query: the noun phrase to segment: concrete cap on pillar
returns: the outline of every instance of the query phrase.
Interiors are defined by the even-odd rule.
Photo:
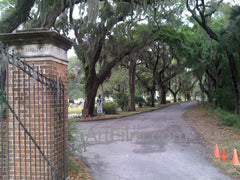
[[[28,61],[32,61],[47,60],[52,60],[56,61],[60,63],[67,64],[67,50],[68,50],[73,46],[74,42],[64,36],[59,34],[58,32],[45,29],[41,28],[38,29],[34,29],[28,30],[17,31],[14,33],[6,33],[0,34],[0,41],[4,44],[8,46],[10,50],[13,49],[19,53],[20,57],[25,58],[27,62]]]

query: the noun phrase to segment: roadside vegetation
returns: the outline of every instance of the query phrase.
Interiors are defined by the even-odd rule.
[[[216,108],[209,104],[205,104],[203,105],[198,105],[192,108],[183,115],[183,119],[187,121],[203,138],[201,141],[204,144],[201,151],[216,165],[226,174],[230,175],[234,178],[239,179],[240,177],[240,173],[234,168],[232,164],[233,150],[236,147],[239,151],[240,147],[240,134],[239,119],[239,115],[236,115],[231,112],[230,113]],[[221,153],[222,147],[224,147],[226,152],[227,162],[222,162],[221,160],[214,158],[214,150],[215,144],[218,144]]]
[[[93,180],[92,176],[91,176],[89,168],[83,163],[82,162],[81,160],[76,157],[70,157],[70,171],[69,175],[71,180]]]
[[[111,110],[110,113],[107,113],[103,115],[101,115],[90,117],[77,117],[72,119],[77,122],[84,121],[93,121],[104,120],[120,118],[133,115],[142,113],[147,112],[153,111],[158,109],[166,107],[170,105],[172,105],[175,103],[169,103],[167,104],[159,104],[154,106],[156,107],[146,106],[140,108],[136,108],[136,110],[134,111],[122,111],[116,112],[116,110],[114,109]],[[113,114],[112,111],[115,111]]]
[[[75,156],[74,152],[77,152],[75,151],[82,153],[84,150],[85,149],[80,146],[76,148],[75,143],[76,139],[74,135],[76,133],[76,129],[75,122],[74,118],[70,118],[72,119],[69,119],[69,157],[69,175],[71,180],[93,180],[92,176],[91,175],[90,169],[83,163],[81,159]]]
[[[209,111],[218,116],[219,120],[223,126],[228,126],[238,128],[240,131],[240,115],[238,114],[234,114],[234,112],[224,110],[218,107],[216,108],[217,107],[207,106],[210,108]]]
[[[81,107],[73,108],[69,107],[68,109],[68,113],[71,114],[78,114],[82,113],[83,108]]]

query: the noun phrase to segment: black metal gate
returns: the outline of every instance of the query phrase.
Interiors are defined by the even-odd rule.
[[[65,120],[66,116],[65,109],[64,85],[61,80],[51,74],[47,75],[41,69],[41,65],[30,66],[25,61],[14,54],[14,51],[10,51],[0,43],[0,179],[6,180],[13,179],[58,179],[56,180],[66,179],[67,169],[67,154],[65,146]]]

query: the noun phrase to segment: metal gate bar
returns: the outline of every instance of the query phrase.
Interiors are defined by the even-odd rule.
[[[45,75],[41,70],[41,65],[31,66],[12,52],[5,48],[0,43],[0,126],[0,176],[2,180],[17,179],[66,179],[66,173],[65,130],[65,88],[63,82],[58,78],[51,75]]]

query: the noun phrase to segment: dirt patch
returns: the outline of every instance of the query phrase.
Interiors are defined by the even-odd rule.
[[[209,159],[222,170],[222,172],[234,178],[238,179],[240,178],[240,174],[232,165],[233,147],[237,147],[239,154],[240,152],[240,130],[236,128],[232,127],[224,126],[219,122],[219,116],[212,113],[205,108],[201,107],[200,105],[196,105],[185,113],[183,115],[183,119],[188,122],[188,124],[196,130],[203,138],[205,146],[202,150],[206,153]],[[220,154],[223,146],[226,150],[227,162],[223,162],[218,159],[214,158],[214,148],[215,144],[219,144]]]
[[[70,157],[70,174],[69,172],[70,176],[70,180],[94,180],[91,175],[90,172],[90,170],[79,158],[75,157]]]

